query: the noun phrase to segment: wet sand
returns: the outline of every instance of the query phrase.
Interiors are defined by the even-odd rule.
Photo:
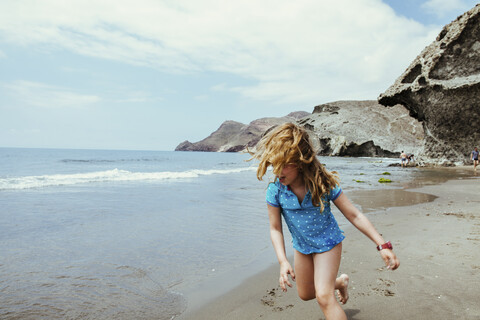
[[[480,249],[480,178],[464,178],[413,189],[347,194],[366,214],[385,238],[393,243],[395,251],[402,264],[397,271],[386,270],[373,243],[352,226],[344,228],[346,236],[343,247],[342,261],[339,272],[350,274],[350,300],[343,307],[349,319],[360,320],[391,319],[480,319]],[[271,267],[246,280],[238,287],[203,307],[188,310],[180,319],[325,319],[316,301],[303,301],[298,298],[295,287],[284,293],[278,288],[278,265],[273,262]],[[391,207],[400,204],[404,206]]]

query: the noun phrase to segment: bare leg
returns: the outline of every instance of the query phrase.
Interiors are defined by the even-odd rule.
[[[295,250],[294,253],[294,266],[296,278],[296,285],[299,297],[303,300],[307,301],[308,300],[315,299],[314,271],[313,255],[305,255]]]
[[[346,290],[345,280],[342,287],[341,282],[346,278],[342,275],[337,288],[337,280],[336,276],[340,265],[342,247],[341,243],[327,252],[313,255],[314,269],[314,277],[316,298],[327,320],[335,319],[336,320],[345,320],[348,318],[335,297],[335,289],[342,289],[345,294]]]
[[[349,279],[347,275],[343,274],[339,277],[335,279],[340,263],[342,243],[341,243],[330,251],[318,254],[305,255],[295,250],[294,255],[296,280],[296,284],[299,297],[303,300],[311,300],[316,298],[327,319],[347,319],[345,314],[335,297],[335,289],[339,297],[340,302],[344,304],[348,299],[348,283]]]
[[[303,300],[310,300],[315,299],[314,268],[313,255],[305,255],[295,250],[295,259],[294,257],[295,264],[296,284],[299,297]],[[348,290],[349,276],[345,274],[341,274],[335,281],[335,290],[341,303],[344,304],[349,300]]]

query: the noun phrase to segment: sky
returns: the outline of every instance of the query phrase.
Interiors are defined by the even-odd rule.
[[[479,1],[461,0],[251,0],[232,1],[196,0],[0,0],[0,147],[145,150],[172,150],[183,141],[197,142],[208,136],[227,120],[248,123],[261,117],[280,117],[299,110],[312,112],[316,105],[341,100],[374,100],[392,84],[420,52],[434,40],[443,27],[476,5]]]

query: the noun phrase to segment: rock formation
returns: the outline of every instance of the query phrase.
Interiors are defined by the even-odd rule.
[[[255,146],[265,131],[272,126],[282,124],[286,122],[292,122],[311,114],[303,111],[299,111],[297,112],[293,112],[286,116],[278,118],[274,117],[257,119],[246,125],[239,122],[231,121],[226,121],[214,132],[208,137],[196,143],[192,143],[188,141],[184,141],[176,147],[175,151],[193,151],[228,152],[237,152],[246,150],[247,147],[252,148]]]
[[[233,121],[226,121],[214,132],[208,137],[196,143],[185,141],[177,146],[176,151],[208,151],[231,152],[245,151],[247,147],[253,149],[263,134],[272,126],[295,121],[311,132],[311,137],[321,155],[344,156],[367,156],[398,157],[401,151],[417,154],[422,149],[424,135],[422,126],[417,120],[409,116],[408,111],[403,107],[399,105],[387,110],[376,101],[339,101],[316,106],[312,114],[305,112],[295,112],[281,118],[264,118],[253,121],[248,125]]]
[[[423,151],[420,155],[420,160],[438,164],[461,164],[467,160],[473,147],[480,145],[480,3],[472,9],[444,27],[434,42],[424,49],[392,86],[379,96],[379,102],[387,107],[401,104],[409,110],[411,116],[422,122],[426,137]]]
[[[398,157],[402,150],[416,155],[422,148],[424,135],[422,126],[418,121],[409,116],[408,111],[399,104],[391,109],[386,109],[376,101],[339,101],[316,106],[312,114],[300,120],[299,124],[315,134],[310,135],[316,144],[321,155],[343,156]]]

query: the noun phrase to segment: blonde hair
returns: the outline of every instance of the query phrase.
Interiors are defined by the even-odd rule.
[[[311,192],[313,205],[321,208],[322,212],[324,207],[321,197],[331,191],[338,183],[337,173],[333,171],[331,172],[325,169],[316,156],[316,151],[313,147],[307,132],[302,128],[292,123],[286,123],[276,127],[266,134],[258,143],[256,152],[251,152],[252,158],[260,161],[257,171],[257,178],[261,181],[269,166],[273,166],[273,172],[276,176],[280,175],[286,164],[295,164],[304,180],[307,189]]]

